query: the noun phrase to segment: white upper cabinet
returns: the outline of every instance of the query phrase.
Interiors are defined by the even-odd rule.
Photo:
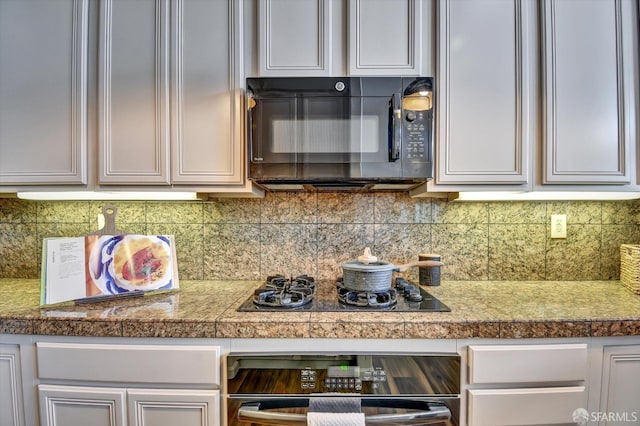
[[[360,76],[373,75],[421,75],[425,62],[431,51],[430,44],[431,38],[423,36],[423,24],[429,15],[423,11],[423,0],[260,0],[258,4],[258,76],[319,76],[342,75]]]
[[[441,0],[438,4],[438,65],[436,109],[437,113],[436,136],[437,143],[436,184],[527,184],[530,180],[529,156],[532,139],[531,125],[535,117],[531,104],[536,95],[532,80],[533,50],[531,36],[532,17],[536,15],[533,2],[526,0],[485,0],[481,1],[453,0]]]
[[[633,89],[628,85],[638,72],[633,67],[633,48],[637,59],[637,36],[633,36],[630,26],[638,26],[633,23],[632,2],[625,0],[594,0],[577,2],[568,0],[544,0],[542,9],[543,63],[543,92],[544,184],[586,184],[631,183],[631,144],[636,142],[630,132],[637,117],[634,113]],[[635,38],[635,48],[629,44]]]
[[[48,0],[11,1],[3,0],[0,4],[0,185],[73,184],[87,184],[87,59],[88,37],[88,0],[60,0],[53,2]]]
[[[202,185],[223,183],[238,184],[243,182],[243,172],[240,95],[236,88],[240,71],[237,63],[238,37],[236,2],[231,0],[207,2],[191,0],[105,0],[101,2],[99,66],[99,184],[160,184]]]
[[[437,25],[436,169],[435,179],[424,186],[431,192],[489,190],[638,191],[636,149],[638,134],[638,4],[633,0],[545,0],[538,2],[523,0],[438,0]],[[422,197],[428,193],[413,193]]]
[[[335,2],[328,0],[260,0],[258,5],[259,73],[263,76],[326,76],[330,75],[331,45],[330,41],[331,25],[331,7]]]
[[[144,0],[104,0],[100,2],[99,89],[99,183],[126,183],[169,184],[169,129],[169,20],[168,1]]]
[[[30,187],[44,190],[77,189],[114,189],[156,187],[252,195],[252,186],[245,181],[243,116],[242,15],[243,3],[235,0],[56,0],[0,0],[0,192],[16,192]]]
[[[171,28],[171,123],[172,131],[171,154],[171,180],[173,184],[240,184],[244,182],[244,107],[241,77],[243,73],[241,66],[240,24],[241,18],[240,2],[233,0],[213,1],[175,0],[170,2],[172,7]]]
[[[349,32],[348,52],[349,56],[349,75],[421,75],[421,69],[422,35],[421,4],[420,0],[349,0],[348,26]]]

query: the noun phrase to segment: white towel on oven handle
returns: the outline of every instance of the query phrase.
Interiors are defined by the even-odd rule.
[[[330,392],[328,393],[314,393],[310,394],[309,405],[309,412],[349,413],[361,413],[361,394],[353,393],[348,393]]]
[[[339,413],[317,412],[307,412],[307,426],[366,426],[364,413]]]

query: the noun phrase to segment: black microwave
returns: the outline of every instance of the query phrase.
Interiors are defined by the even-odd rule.
[[[249,179],[268,190],[290,190],[305,189],[328,190],[408,190],[433,177],[433,124],[434,120],[433,99],[433,77],[300,77],[296,78],[247,78],[247,135],[249,159]]]

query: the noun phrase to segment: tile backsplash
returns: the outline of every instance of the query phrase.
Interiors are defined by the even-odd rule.
[[[357,257],[367,245],[378,258],[399,264],[417,260],[419,253],[439,253],[446,264],[441,271],[443,280],[602,280],[619,279],[619,245],[625,243],[640,243],[640,201],[447,202],[439,199],[413,199],[404,194],[348,194],[276,193],[261,199],[221,199],[191,202],[113,202],[118,209],[116,224],[118,229],[133,233],[175,235],[180,279],[219,279],[258,280],[275,273],[290,275],[305,273],[321,278],[334,278],[341,275],[341,263]],[[0,199],[0,278],[40,278],[41,240],[46,237],[83,235],[97,229],[97,217],[106,202],[90,201],[47,202]],[[567,239],[551,239],[549,230],[550,214],[567,214]],[[418,272],[414,269],[408,276],[415,279]]]

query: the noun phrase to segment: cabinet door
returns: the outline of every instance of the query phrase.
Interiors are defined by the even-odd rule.
[[[640,345],[634,346],[605,347],[603,361],[603,376],[601,395],[600,412],[613,413],[620,417],[617,421],[624,421],[633,424],[640,424]],[[613,421],[604,421],[603,425],[620,424]]]
[[[564,0],[545,0],[543,4],[543,48],[544,70],[543,74],[544,142],[544,170],[543,183],[550,184],[577,183],[630,183],[630,142],[625,130],[625,119],[634,119],[625,115],[626,103],[624,85],[624,67],[630,58],[625,58],[623,46],[622,7],[623,2],[619,0],[594,0],[583,2]]]
[[[125,406],[126,390],[117,388],[79,387],[70,386],[38,385],[38,391],[42,426],[85,426],[89,423],[93,426],[125,426]]]
[[[259,56],[259,70],[260,76],[328,76],[330,72],[331,44],[330,42],[331,18],[330,8],[333,0],[260,0],[258,4]]]
[[[349,37],[348,54],[350,75],[421,75],[422,32],[421,5],[421,0],[349,0],[349,15],[348,19]]]
[[[171,389],[157,390],[142,389],[138,390],[129,389],[128,394],[128,420],[130,426],[152,425],[157,426],[215,426],[220,425],[220,404],[219,391],[207,390],[175,390]]]
[[[99,184],[169,184],[169,99],[168,44],[169,31],[168,24],[168,0],[104,0],[100,2],[99,81],[99,116],[98,120],[99,134]]]
[[[578,408],[586,406],[586,396],[585,387],[581,386],[571,387],[502,389],[469,390],[468,401],[469,408],[468,421],[469,426],[480,426],[491,425],[495,426],[506,425],[512,426],[519,425],[561,425],[572,424],[572,413]]]
[[[588,356],[587,344],[575,344],[497,345],[472,345],[468,346],[469,384],[488,383],[539,383],[583,381],[587,378]]]
[[[25,424],[21,380],[20,355],[19,348],[17,345],[6,345],[2,344],[0,347],[0,411],[0,426],[24,426]]]
[[[437,157],[436,184],[526,184],[529,180],[529,152],[532,141],[533,102],[535,95],[532,85],[531,68],[533,64],[530,30],[536,12],[531,8],[536,4],[527,0],[485,0],[477,2],[462,0],[440,0],[438,4],[438,57],[439,69],[436,87],[438,92],[437,103],[436,153]]]
[[[0,1],[0,185],[31,184],[87,184],[87,76],[88,0],[61,0],[53,2],[49,0],[11,1]]]
[[[238,184],[243,182],[244,142],[242,128],[243,116],[240,76],[242,72],[239,60],[240,52],[239,36],[241,13],[240,2],[232,0],[203,1],[189,0],[177,0],[171,2],[172,11],[171,15],[172,123],[171,182],[178,184],[214,184],[219,183]]]

